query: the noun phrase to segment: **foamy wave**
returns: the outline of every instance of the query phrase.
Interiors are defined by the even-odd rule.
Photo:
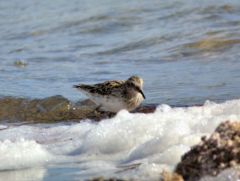
[[[80,178],[85,178],[102,175],[105,176],[114,176],[128,178],[148,179],[155,180],[163,169],[167,169],[172,170],[179,161],[182,155],[189,150],[191,146],[198,143],[202,135],[210,135],[221,122],[228,120],[240,121],[240,100],[233,100],[218,104],[213,102],[207,101],[203,106],[199,106],[174,108],[167,105],[160,105],[154,113],[147,114],[139,113],[132,114],[124,110],[119,112],[114,118],[103,120],[98,123],[87,120],[79,123],[50,125],[43,125],[43,124],[23,126],[13,126],[0,131],[0,159],[1,163],[0,170],[24,168],[42,164],[45,168],[46,163],[64,166],[75,163],[75,170]],[[16,137],[21,137],[24,139],[16,141]],[[35,139],[32,141],[26,141],[30,139]]]
[[[20,141],[13,142],[9,140],[1,141],[0,144],[0,162],[1,162],[0,166],[0,170],[8,170],[19,169],[28,168],[40,165],[42,165],[48,161],[50,157],[50,156],[45,149],[34,141],[29,141],[22,139],[18,140]]]

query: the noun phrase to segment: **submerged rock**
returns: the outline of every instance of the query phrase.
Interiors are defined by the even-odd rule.
[[[207,52],[219,50],[230,48],[235,45],[238,44],[240,44],[240,39],[232,39],[218,38],[214,38],[208,37],[208,38],[201,40],[200,40],[196,42],[190,43],[186,45],[186,48],[190,48],[197,49],[203,51],[207,51]]]
[[[181,176],[176,173],[166,172],[164,171],[161,175],[161,177],[159,177],[159,181],[184,181],[182,177],[183,176]],[[98,178],[89,179],[85,181],[139,181],[135,179],[126,179],[110,178],[109,179],[102,177],[96,177]]]
[[[0,121],[11,122],[17,122],[22,121],[30,123],[41,122],[47,123],[51,122],[66,121],[78,121],[84,119],[89,119],[97,121],[114,116],[115,114],[108,112],[104,112],[96,111],[96,106],[91,100],[86,100],[81,102],[73,103],[67,99],[59,95],[58,96],[54,96],[43,99],[35,99],[31,100],[22,98],[6,97],[0,99]],[[145,113],[154,111],[157,105],[150,105],[152,106],[147,105],[139,108],[134,112],[145,112]]]
[[[28,65],[27,62],[26,62],[23,60],[18,60],[14,62],[14,64],[16,67],[23,68],[27,66]]]
[[[85,181],[133,181],[131,180],[119,179],[115,178],[111,178],[107,179],[103,177],[96,177],[98,178],[89,179]]]
[[[211,176],[215,176],[224,170],[228,168],[235,168],[240,165],[240,122],[232,122],[228,121],[223,123],[218,126],[213,134],[208,138],[202,136],[202,142],[194,147],[187,153],[183,156],[181,162],[177,166],[175,171],[179,174],[182,175],[185,180],[189,181],[193,181],[198,180],[203,177],[208,175]]]

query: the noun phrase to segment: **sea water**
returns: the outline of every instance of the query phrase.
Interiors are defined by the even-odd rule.
[[[240,38],[240,0],[203,0],[197,3],[193,0],[150,1],[129,1],[125,0],[116,2],[109,0],[103,2],[96,0],[60,0],[52,1],[44,0],[40,1],[26,0],[19,2],[18,0],[0,1],[0,81],[0,96],[12,96],[34,98],[43,98],[56,95],[62,95],[74,101],[85,98],[71,87],[75,84],[82,83],[91,84],[113,79],[126,79],[132,75],[137,74],[145,80],[144,91],[147,98],[145,103],[151,103],[177,105],[189,105],[202,104],[207,100],[221,102],[226,100],[239,98],[240,84],[240,63],[239,58]],[[24,66],[17,64],[18,61],[23,62]]]

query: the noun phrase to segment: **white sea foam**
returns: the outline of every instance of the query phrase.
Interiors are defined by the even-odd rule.
[[[40,168],[36,167],[38,168],[22,169],[15,170],[9,171],[1,171],[0,174],[0,181],[39,181],[44,180],[44,178],[46,174],[47,173],[45,168]]]
[[[15,142],[9,140],[1,141],[0,144],[0,162],[1,162],[0,166],[0,170],[10,170],[28,168],[43,164],[47,162],[50,158],[50,156],[47,151],[34,141],[30,141],[24,140],[23,138]]]
[[[158,178],[162,170],[172,170],[180,160],[181,156],[190,149],[191,146],[198,143],[202,135],[210,135],[220,123],[227,120],[240,121],[240,100],[233,100],[218,104],[207,101],[203,106],[199,106],[184,108],[173,108],[167,105],[160,105],[154,113],[148,114],[139,113],[133,114],[123,110],[117,114],[114,118],[95,123],[89,120],[83,121],[79,123],[65,124],[56,124],[48,125],[44,124],[17,126],[9,125],[0,131],[0,170],[15,170],[24,168],[41,167],[47,170],[45,178],[54,170],[54,174],[61,166],[60,178],[64,178],[64,173],[68,171],[67,177],[74,181],[74,177],[83,179],[100,175],[108,177],[113,176],[128,178],[137,178],[141,180],[153,180]]]

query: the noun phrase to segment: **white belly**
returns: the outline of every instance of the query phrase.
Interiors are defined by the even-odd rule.
[[[114,97],[102,96],[104,97],[100,96],[97,96],[95,97],[96,96],[90,98],[96,103],[96,104],[101,105],[101,109],[105,111],[116,112],[117,112],[123,109],[127,109],[127,106],[123,100],[119,98]]]
[[[143,100],[142,94],[138,93],[136,95],[131,102],[131,104],[127,104],[124,100],[125,99],[115,97],[113,96],[103,96],[95,94],[92,94],[88,92],[81,90],[81,91],[89,97],[92,101],[96,103],[96,104],[102,106],[99,108],[105,111],[113,112],[117,112],[123,109],[125,109],[129,111],[131,111],[133,110],[140,105]]]

